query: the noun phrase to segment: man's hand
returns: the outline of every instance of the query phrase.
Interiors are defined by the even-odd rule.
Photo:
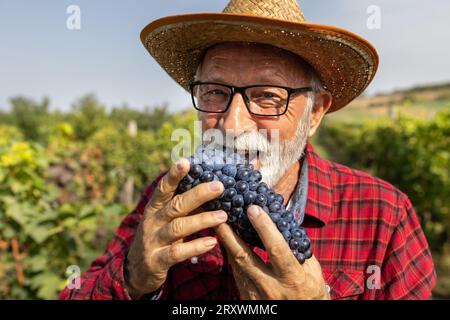
[[[227,216],[224,211],[204,212],[192,215],[188,215],[206,202],[218,197],[225,190],[221,182],[204,183],[180,195],[174,195],[180,181],[188,172],[190,168],[188,160],[184,159],[171,168],[169,172],[163,177],[145,210],[144,216],[139,226],[133,242],[128,253],[126,266],[127,274],[125,281],[127,289],[133,298],[138,298],[147,293],[153,292],[160,288],[165,281],[170,267],[194,256],[200,255],[212,249],[216,244],[216,239],[212,237],[205,237],[196,239],[189,242],[183,242],[183,238],[207,228],[215,227],[227,221]]]
[[[321,267],[314,256],[309,259],[302,265],[297,261],[287,243],[268,215],[259,206],[251,206],[248,210],[248,215],[250,220],[261,239],[270,257],[270,265],[266,265],[233,231],[226,223],[217,227],[216,231],[221,242],[225,247],[232,267],[237,286],[244,299],[262,300],[271,299],[292,299],[296,300],[307,299],[330,299],[322,273]]]

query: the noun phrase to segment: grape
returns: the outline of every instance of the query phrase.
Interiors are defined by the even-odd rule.
[[[282,234],[286,241],[288,242],[291,238],[292,237],[290,231],[288,230],[286,230],[282,232]]]
[[[251,226],[251,224],[247,216],[248,215],[243,215],[239,220],[238,222],[238,226],[241,230],[245,230]]]
[[[294,238],[290,240],[289,244],[291,249],[295,250],[296,249],[300,246],[299,240],[298,240],[295,238]]]
[[[230,201],[237,195],[237,191],[233,188],[229,188],[231,189],[226,189],[223,194],[223,199],[226,201]]]
[[[254,191],[256,191],[258,187],[258,183],[255,181],[249,181],[248,186],[249,184],[249,190]]]
[[[235,187],[235,188],[239,194],[243,194],[247,192],[249,189],[248,183],[245,181],[241,181],[243,180],[236,182]]]
[[[250,170],[249,170],[245,168],[241,168],[243,169],[238,169],[237,173],[235,177],[238,180],[248,181],[250,177]]]
[[[267,185],[263,182],[261,183],[260,183],[257,189],[257,191],[258,193],[266,195],[267,194],[269,189]]]
[[[306,238],[302,238],[299,243],[299,249],[304,252],[309,249],[310,243],[308,239]]]
[[[277,194],[275,200],[275,201],[280,203],[283,204],[284,202],[284,198],[279,194]]]
[[[213,173],[210,171],[204,171],[201,177],[200,176],[200,181],[203,182],[209,182],[213,181],[214,177]]]
[[[306,236],[306,233],[305,233],[303,228],[297,228],[292,231],[292,233],[293,237],[299,239],[304,238],[302,237]]]
[[[221,206],[221,210],[226,211],[226,212],[230,211],[232,207],[232,203],[230,202],[222,202]]]
[[[257,193],[253,191],[246,191],[244,195],[244,204],[248,206],[249,205],[251,205],[255,201]]]
[[[196,179],[200,178],[203,173],[203,168],[198,164],[194,164],[191,168],[189,173],[192,178]]]
[[[293,222],[294,220],[294,215],[292,213],[288,212],[285,213],[287,214],[283,214],[283,218],[287,221],[289,222]]]
[[[232,200],[232,206],[238,208],[240,208],[244,206],[244,199],[242,195],[241,194],[237,194],[239,195],[234,196]]]
[[[277,222],[277,226],[280,231],[283,231],[288,230],[289,226],[289,223],[285,220],[282,219]]]
[[[264,207],[266,203],[267,200],[265,195],[260,193],[258,195],[257,193],[255,200],[255,204],[261,207]]]
[[[224,176],[222,183],[223,183],[225,188],[230,188],[234,187],[236,183],[234,178],[226,176]]]
[[[309,249],[304,252],[305,259],[308,259],[312,257],[312,251]]]
[[[182,183],[188,184],[192,184],[195,180],[191,175],[188,174],[182,179]]]
[[[273,222],[276,223],[281,219],[281,215],[280,214],[275,212],[276,213],[270,213],[270,216]]]
[[[190,172],[181,180],[176,193],[183,193],[205,182],[220,181],[224,186],[224,192],[214,200],[206,202],[202,207],[205,211],[224,210],[228,215],[227,222],[242,240],[253,246],[264,248],[259,236],[253,227],[246,213],[249,206],[253,204],[260,206],[269,216],[288,244],[297,260],[301,263],[312,256],[311,244],[304,228],[296,224],[293,214],[284,208],[284,197],[270,189],[266,183],[262,182],[262,175],[253,165],[246,162],[240,155],[226,151],[200,148],[194,155],[189,158],[191,165]]]
[[[304,263],[305,259],[305,255],[301,252],[297,250],[295,253],[295,256],[300,263]]]
[[[192,185],[190,184],[184,184],[186,183],[182,184],[184,183],[180,184],[179,189],[181,193],[183,193],[191,189],[192,187]]]
[[[273,203],[275,200],[275,193],[272,191],[271,191],[267,193],[267,202],[269,205]]]
[[[212,211],[217,210],[214,201],[210,201],[208,202],[204,204],[203,204],[202,208],[207,211]],[[219,208],[217,209],[220,209],[220,205]]]
[[[237,216],[229,215],[227,221],[229,223],[233,224],[237,222],[238,221],[238,217]]]
[[[192,187],[195,187],[201,183],[202,182],[198,179],[195,179],[193,183],[192,182]]]
[[[229,215],[230,215],[238,217],[242,215],[244,211],[242,207],[233,207],[230,211]]]
[[[260,172],[256,170],[255,169],[251,175],[249,180],[253,182],[260,182],[262,178],[262,176]]]
[[[274,202],[269,205],[270,212],[280,212],[281,210],[281,204],[277,202]]]

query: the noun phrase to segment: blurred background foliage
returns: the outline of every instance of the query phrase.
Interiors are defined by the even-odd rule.
[[[125,105],[109,110],[93,95],[87,95],[74,103],[71,109],[65,112],[50,110],[48,98],[39,102],[22,97],[12,98],[9,111],[0,111],[0,299],[54,299],[67,282],[66,267],[77,264],[84,272],[94,258],[101,254],[121,221],[136,203],[144,187],[171,164],[171,148],[179,142],[170,140],[175,128],[185,128],[192,132],[196,114],[192,111],[172,114],[163,106],[138,111]],[[438,284],[434,293],[436,297],[450,297],[450,203],[450,85],[414,89],[358,99],[345,109],[327,117],[312,142],[317,151],[324,157],[370,173],[388,181],[399,188],[410,197],[420,218],[432,250],[438,273]]]

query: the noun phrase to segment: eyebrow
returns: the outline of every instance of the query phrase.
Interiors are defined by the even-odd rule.
[[[275,72],[268,74],[268,72],[259,77],[258,76],[258,81],[253,84],[265,84],[280,85],[284,86],[287,85],[287,81],[280,73],[275,71]],[[221,75],[211,77],[207,76],[201,81],[212,82],[216,82],[225,84],[229,84],[229,82],[224,79]]]

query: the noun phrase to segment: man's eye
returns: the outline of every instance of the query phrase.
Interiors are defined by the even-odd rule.
[[[265,92],[264,94],[263,92],[263,97],[266,98],[276,98],[279,97],[274,94],[269,92]]]
[[[255,96],[255,98],[262,99],[267,99],[276,100],[281,99],[281,97],[271,92],[261,92]]]
[[[222,90],[218,89],[214,89],[216,90],[211,90],[206,93],[206,94],[211,95],[223,95],[227,94]]]

